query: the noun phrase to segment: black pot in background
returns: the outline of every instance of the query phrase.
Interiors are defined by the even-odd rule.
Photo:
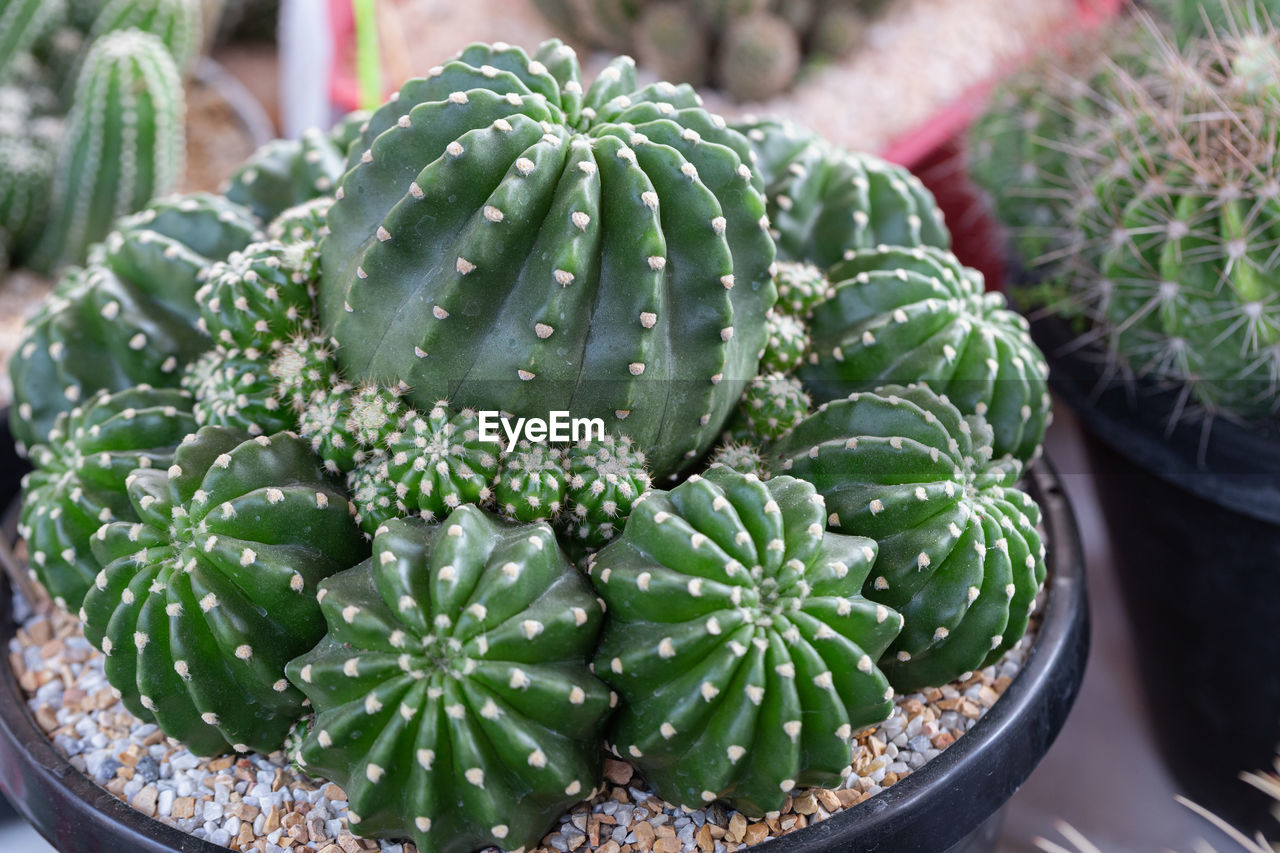
[[[1088,653],[1089,635],[1082,546],[1076,521],[1057,475],[1047,462],[1040,462],[1029,474],[1028,490],[1042,505],[1049,549],[1049,593],[1036,642],[1016,680],[974,728],[935,759],[879,795],[832,818],[768,843],[770,853],[994,853],[1000,832],[1004,806],[1040,762],[1061,729],[1078,693]],[[0,669],[0,788],[27,820],[58,849],[80,853],[225,853],[225,848],[205,842],[142,814],[107,792],[71,765],[38,727],[12,671],[6,666]],[[0,410],[0,507],[12,505],[25,464],[14,456],[6,411]],[[7,645],[14,632],[9,584],[0,579],[0,641]]]
[[[1183,421],[1170,430],[1171,414],[1178,409],[1178,390],[1104,381],[1104,356],[1075,348],[1073,332],[1058,318],[1034,322],[1033,335],[1050,360],[1052,388],[1075,410],[1086,429],[1087,447],[1134,636],[1151,725],[1164,758],[1179,784],[1192,799],[1243,828],[1272,830],[1271,800],[1238,778],[1241,773],[1270,769],[1280,746],[1280,429],[1249,429],[1217,418],[1207,430],[1203,421]]]

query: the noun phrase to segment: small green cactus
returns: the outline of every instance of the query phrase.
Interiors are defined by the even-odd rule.
[[[270,221],[294,206],[320,197],[331,196],[344,171],[344,153],[332,139],[323,132],[313,128],[305,131],[299,140],[274,140],[261,147],[231,176],[225,189],[225,195],[231,201],[249,207],[261,220]]]
[[[270,361],[264,355],[219,347],[205,353],[187,367],[181,382],[182,386],[191,393],[195,401],[193,409],[196,421],[201,426],[211,425],[242,430],[253,437],[296,428],[296,417],[290,407],[280,399],[276,382],[269,369]]]
[[[412,513],[399,495],[396,483],[389,473],[385,451],[379,450],[367,451],[347,476],[347,484],[351,499],[354,518],[366,535],[371,538],[388,520],[407,517]]]
[[[94,19],[88,38],[91,43],[112,32],[133,29],[156,36],[165,45],[179,70],[190,69],[198,56],[203,43],[201,0],[109,0]]]
[[[863,11],[848,4],[827,2],[819,15],[813,28],[812,52],[818,56],[826,59],[837,60],[854,52],[866,38],[869,21],[867,15]]]
[[[31,570],[59,607],[75,613],[101,567],[90,549],[91,536],[106,522],[138,520],[124,488],[127,476],[137,468],[168,469],[178,442],[196,429],[190,396],[181,391],[142,386],[115,393],[99,392],[74,409],[59,416],[45,443],[31,448],[30,456],[35,469],[23,478],[23,500],[18,532],[27,542]]]
[[[252,438],[241,432],[206,426],[179,445],[169,469],[139,469],[128,477],[127,491],[139,521],[106,524],[93,538],[93,551],[104,568],[85,597],[82,613],[87,638],[105,653],[105,674],[131,712],[205,756],[228,749],[270,751],[280,747],[293,723],[302,715],[304,697],[285,679],[285,663],[315,644],[325,632],[315,589],[323,578],[358,563],[366,554],[358,529],[351,523],[345,493],[333,486],[304,442],[287,434]]]
[[[331,196],[323,196],[288,208],[269,223],[267,231],[269,239],[288,244],[305,243],[318,244],[327,233],[327,214],[334,201]]]
[[[761,360],[760,368],[762,374],[788,374],[794,371],[803,361],[810,344],[809,337],[804,325],[793,316],[773,310],[766,317],[767,333],[766,348]]]
[[[31,48],[50,30],[61,23],[66,11],[64,0],[4,0],[0,5],[0,79],[6,77],[14,60]]]
[[[1023,468],[1015,458],[993,458],[991,427],[978,415],[964,416],[955,406],[924,386],[889,387],[874,393],[857,393],[822,407],[771,448],[775,471],[810,481],[825,498],[832,528],[866,535],[880,542],[879,558],[862,591],[868,598],[902,612],[906,625],[881,664],[896,689],[902,693],[945,683],[995,661],[1022,638],[1046,573],[1045,550],[1036,529],[1041,513],[1033,500],[1014,486]]]
[[[531,444],[523,439],[519,444],[507,450],[502,458],[494,490],[494,498],[499,511],[507,518],[526,523],[555,520],[565,506],[567,491],[567,478],[564,454],[558,447],[542,444]]]
[[[660,79],[697,86],[707,82],[709,61],[707,40],[693,13],[684,2],[645,3],[636,24],[633,39],[636,56],[642,66],[655,72]]]
[[[425,413],[409,411],[402,417],[396,430],[386,439],[387,469],[399,497],[409,509],[429,521],[443,518],[464,504],[486,504],[492,497],[492,483],[498,472],[501,445],[481,438],[476,412],[467,408],[455,412],[442,400]]]
[[[263,351],[295,334],[311,332],[314,328],[313,282],[304,268],[305,247],[272,241],[251,244],[208,270],[206,283],[197,291],[196,298],[201,307],[200,329],[223,347]]]
[[[399,395],[376,385],[367,385],[356,388],[346,382],[335,381],[330,387],[321,389],[314,393],[299,416],[299,433],[311,442],[312,448],[324,461],[326,468],[332,472],[349,473],[365,460],[371,450],[381,450],[406,414],[406,409]]]
[[[725,467],[743,474],[755,475],[762,480],[769,480],[768,464],[761,448],[748,442],[728,441],[716,449],[711,458],[709,468]]]
[[[61,263],[78,263],[84,260],[89,244],[104,238],[116,218],[142,208],[152,197],[170,191],[182,173],[185,152],[184,131],[185,104],[181,80],[171,55],[157,37],[134,30],[110,32],[92,44],[76,84],[74,102],[59,149],[52,191],[51,221],[33,260],[37,268],[49,270]]]
[[[602,622],[602,609],[585,580],[565,559],[549,526],[509,525],[471,506],[463,506],[442,525],[429,526],[418,520],[391,520],[374,536],[373,558],[324,582],[319,593],[329,633],[315,649],[289,663],[288,676],[310,699],[317,718],[299,753],[306,770],[333,778],[348,795],[351,828],[365,837],[410,836],[421,853],[444,853],[495,846],[511,849],[533,848],[564,809],[591,795],[600,781],[600,731],[615,697],[586,668]]]
[[[286,341],[280,342],[271,350],[268,372],[276,383],[276,397],[295,414],[299,415],[309,407],[317,395],[326,393],[335,383],[336,367],[330,342],[321,336],[296,335]]]
[[[569,537],[584,541],[590,548],[603,545],[620,533],[634,503],[650,488],[651,480],[645,455],[625,436],[619,439],[607,435],[603,440],[587,440],[572,446],[566,456],[568,510],[561,521]]]
[[[800,69],[802,57],[800,40],[784,19],[772,14],[762,12],[740,18],[730,23],[725,32],[717,61],[717,79],[720,86],[735,100],[749,102],[763,101],[780,94],[791,86]]]
[[[949,252],[929,247],[892,248],[852,251],[829,272],[834,283],[832,296],[812,309],[809,327],[812,350],[797,374],[820,401],[892,384],[926,381],[934,390],[948,395],[963,412],[982,414],[995,431],[995,454],[1013,454],[1025,462],[1034,457],[1044,437],[1051,406],[1047,388],[1048,365],[1031,339],[1027,320],[1007,308],[1003,294],[986,292],[981,273],[965,267]]]
[[[747,387],[730,431],[735,434],[744,433],[759,442],[766,443],[780,438],[802,421],[809,414],[811,407],[810,397],[798,379],[780,374],[767,374],[755,378]]]
[[[611,432],[626,432],[646,454],[656,475],[672,474],[708,451],[757,364],[764,342],[764,315],[775,299],[770,270],[774,255],[745,139],[704,110],[692,89],[664,84],[640,87],[632,60],[615,59],[586,90],[574,54],[558,42],[547,42],[532,57],[516,47],[475,45],[427,77],[407,82],[396,99],[378,109],[350,153],[322,249],[321,320],[339,345],[338,358],[349,381],[404,381],[412,403],[422,409],[445,397],[455,405],[539,418],[556,409],[605,420]],[[471,294],[489,293],[481,305]]]
[[[50,149],[27,136],[0,136],[0,163],[4,164],[0,172],[0,231],[4,232],[13,257],[20,262],[26,254],[26,248],[37,236],[45,221],[47,213],[48,186],[53,173],[54,159]]]
[[[831,285],[823,271],[809,262],[778,262],[775,280],[779,295],[779,300],[774,310],[799,319],[805,319],[816,305],[830,296]]]
[[[950,237],[942,213],[930,191],[909,171],[872,155],[851,153],[834,147],[815,134],[783,119],[750,120],[734,126],[748,137],[756,156],[755,164],[765,181],[771,226],[781,260],[811,262],[824,269],[840,261],[845,250],[871,248],[882,245],[950,247]]]
[[[636,765],[660,798],[692,808],[721,799],[752,817],[778,810],[796,787],[837,784],[850,763],[853,731],[887,717],[894,692],[876,663],[903,626],[899,614],[862,596],[861,589],[877,558],[875,541],[826,532],[824,502],[811,485],[788,476],[767,481],[718,467],[667,492],[652,491],[635,506],[624,534],[590,559],[590,575],[610,614],[596,657],[595,671],[623,698],[608,734],[618,754]]]

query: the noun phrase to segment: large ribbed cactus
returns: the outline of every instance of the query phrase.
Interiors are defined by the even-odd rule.
[[[90,538],[105,522],[138,520],[125,489],[126,477],[137,468],[168,469],[177,444],[196,428],[189,395],[181,391],[142,386],[115,393],[100,392],[71,411],[60,416],[46,443],[30,450],[35,469],[24,477],[19,534],[26,540],[32,572],[59,606],[75,613],[101,567],[91,551]]]
[[[136,215],[121,219],[87,270],[71,269],[28,323],[9,369],[15,395],[10,422],[16,440],[24,447],[43,441],[57,416],[101,389],[119,391],[144,382],[158,387],[177,387],[184,366],[211,344],[196,328],[199,312],[194,295],[209,265],[236,249],[242,248],[254,237],[258,226],[246,209],[212,196],[198,194],[158,200]]]
[[[879,542],[879,558],[863,590],[868,598],[901,611],[906,623],[882,665],[895,687],[902,692],[945,683],[995,660],[1021,639],[1045,573],[1044,548],[1036,529],[1041,513],[1033,500],[1015,487],[1022,465],[1015,459],[993,459],[991,427],[979,416],[964,417],[954,405],[922,385],[860,394],[824,406],[774,446],[774,470],[810,481],[824,495],[833,528],[870,537]]]
[[[907,170],[870,155],[851,153],[835,147],[815,134],[783,119],[750,120],[734,126],[747,136],[756,155],[755,164],[764,179],[771,223],[781,260],[808,261],[825,268],[839,262],[846,250],[870,248],[881,245],[950,247],[950,237],[942,213],[929,190]]]
[[[834,293],[812,309],[808,325],[811,341],[810,357],[797,373],[820,401],[887,385],[926,382],[936,391],[947,395],[964,413],[981,413],[995,430],[995,455],[1011,454],[1027,462],[1040,447],[1052,408],[1046,382],[1049,367],[1031,338],[1026,320],[1006,307],[1004,295],[986,291],[982,273],[964,266],[949,252],[929,247],[883,248],[846,252],[846,258],[829,271]]]
[[[766,481],[721,466],[668,492],[652,491],[634,508],[623,536],[591,558],[590,574],[610,614],[594,670],[623,697],[609,734],[617,753],[636,765],[660,797],[693,808],[720,798],[752,816],[779,809],[795,787],[837,784],[850,762],[853,731],[888,716],[893,693],[876,663],[903,625],[898,614],[863,597],[861,588],[876,559],[876,544],[869,539],[826,532],[824,501],[808,483],[786,476]]]
[[[410,835],[422,853],[448,853],[498,846],[510,850],[533,847],[565,807],[590,796],[600,780],[599,730],[615,698],[587,668],[603,615],[589,584],[566,560],[547,525],[510,525],[467,505],[441,525],[429,526],[418,520],[390,520],[374,539],[372,559],[323,583],[320,601],[330,632],[314,650],[289,663],[288,677],[307,694],[318,716],[300,751],[300,764],[335,780],[347,794],[352,829],[368,837]]]
[[[35,263],[48,270],[63,262],[76,263],[84,260],[89,244],[104,237],[117,217],[141,209],[153,196],[170,191],[181,174],[185,155],[184,132],[184,97],[179,72],[163,43],[156,37],[133,29],[109,33],[92,44],[75,86],[74,103],[58,153],[50,225],[41,242]]]
[[[111,32],[133,28],[155,36],[163,42],[179,69],[189,68],[197,57],[203,42],[202,23],[202,0],[109,0],[95,18],[87,38],[92,42]]]
[[[251,439],[243,432],[206,426],[179,445],[169,469],[138,469],[128,479],[128,494],[139,521],[107,524],[94,536],[92,549],[104,568],[84,599],[85,635],[105,653],[105,674],[131,712],[181,740],[197,754],[216,754],[226,749],[270,751],[279,747],[302,710],[303,696],[285,679],[285,664],[321,639],[325,630],[315,592],[324,577],[356,564],[367,553],[348,513],[346,495],[329,481],[304,441],[285,433]]]
[[[616,59],[585,92],[574,53],[559,42],[548,42],[532,57],[518,48],[475,45],[428,77],[407,82],[397,98],[378,110],[349,154],[352,167],[339,186],[323,248],[322,321],[341,346],[337,354],[350,379],[403,380],[421,408],[445,398],[458,405],[545,417],[550,409],[572,411],[575,417],[599,417],[637,441],[658,475],[674,472],[708,448],[756,364],[764,339],[763,318],[776,297],[769,273],[774,253],[745,139],[700,107],[692,89],[662,84],[639,88],[631,59]]]

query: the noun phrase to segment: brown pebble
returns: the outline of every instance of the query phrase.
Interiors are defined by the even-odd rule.
[[[284,815],[281,821],[281,825],[287,830],[291,829],[305,821],[305,816],[296,811],[290,811]]]
[[[704,823],[695,834],[694,839],[699,849],[700,853],[713,853],[714,849],[714,841],[711,836],[710,825]]]
[[[933,737],[931,741],[932,745],[938,749],[944,749],[955,742],[955,738],[950,731],[942,731]]]
[[[803,815],[810,815],[815,813],[818,809],[817,798],[815,792],[810,791],[793,800],[792,809],[795,813]]]
[[[619,853],[620,849],[618,843],[610,839],[598,848],[597,853]]]
[[[745,844],[752,845],[762,843],[769,834],[769,827],[764,823],[752,823],[747,828],[744,837]]]
[[[347,796],[344,790],[334,783],[328,783],[323,790],[323,796],[331,801],[343,801],[347,800]]]
[[[683,844],[674,835],[673,836],[661,838],[654,844],[653,849],[654,853],[680,853],[683,849]]]
[[[252,823],[242,823],[236,841],[242,850],[250,848],[254,844],[255,838]]]
[[[122,796],[124,788],[129,780],[117,776],[109,781],[104,787],[111,793],[117,796]]]
[[[263,832],[264,836],[280,828],[280,808],[277,806],[272,806],[267,813],[264,821]]]
[[[344,853],[339,846],[335,844],[330,844],[320,849],[317,853]]]
[[[835,792],[837,798],[841,807],[848,808],[862,801],[864,795],[861,792],[850,789],[842,789]]]
[[[134,797],[131,803],[136,810],[140,811],[149,816],[155,816],[158,796],[158,789],[152,785],[147,785],[142,788]]]
[[[828,812],[833,812],[840,808],[840,802],[835,792],[829,789],[821,789],[816,792],[817,799]]]
[[[194,814],[194,807],[195,799],[191,797],[182,797],[174,800],[171,810],[172,817],[177,818],[191,818]]]
[[[48,705],[41,705],[36,712],[36,719],[41,728],[47,732],[51,732],[59,726],[54,709]]]
[[[743,841],[747,827],[747,822],[744,816],[740,813],[735,812],[731,817],[729,821],[728,836],[733,842],[740,843]]]
[[[216,759],[208,763],[208,769],[214,773],[218,773],[227,769],[233,765],[234,761],[233,757],[229,756],[224,756],[220,758]]]
[[[606,779],[616,785],[627,785],[631,780],[634,774],[634,769],[629,763],[606,757],[604,764],[604,775]]]
[[[647,821],[642,820],[633,825],[633,831],[636,837],[636,840],[642,850],[648,851],[652,849],[656,836],[653,826]]]
[[[350,832],[344,831],[339,834],[337,841],[337,845],[345,853],[360,853],[361,848],[355,837]]]

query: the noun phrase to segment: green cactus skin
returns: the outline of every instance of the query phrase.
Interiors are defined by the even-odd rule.
[[[565,504],[567,495],[567,480],[564,452],[556,447],[522,440],[517,446],[508,449],[502,459],[494,488],[495,502],[502,515],[508,519],[525,523],[556,520]]]
[[[185,152],[184,131],[185,100],[178,70],[160,39],[133,29],[109,33],[92,44],[75,87],[74,106],[68,118],[66,133],[60,144],[53,188],[50,224],[33,259],[38,268],[48,270],[61,263],[83,262],[89,244],[105,237],[114,219],[142,208],[152,197],[170,191],[182,173]]]
[[[355,388],[346,382],[336,382],[333,386],[315,393],[299,417],[299,432],[312,443],[312,447],[331,472],[350,472],[367,457],[369,450],[382,450],[408,411],[398,395],[373,384]]]
[[[890,387],[875,393],[856,394],[823,407],[771,448],[775,471],[809,480],[826,499],[831,528],[866,535],[879,542],[879,559],[863,590],[866,597],[902,612],[906,625],[881,665],[899,693],[945,683],[995,661],[1022,637],[1046,572],[1044,547],[1036,530],[1041,512],[1033,500],[1014,486],[1023,468],[1015,458],[992,459],[992,430],[980,416],[964,417],[956,407],[924,386]]]
[[[775,280],[779,295],[779,300],[774,310],[799,319],[806,319],[813,307],[831,295],[831,286],[824,272],[813,264],[801,262],[778,262]]]
[[[24,136],[12,137],[0,135],[0,162],[5,166],[0,172],[0,230],[7,234],[13,256],[20,261],[25,255],[25,250],[43,226],[47,213],[48,186],[53,172],[53,155],[49,149]]]
[[[738,415],[732,423],[745,429],[746,433],[758,441],[766,443],[780,438],[805,419],[811,409],[811,399],[798,379],[780,374],[769,374],[757,377],[748,385],[738,409]]]
[[[327,214],[333,203],[333,198],[326,196],[301,203],[285,210],[269,223],[267,231],[269,239],[288,244],[295,243],[308,243],[317,244],[328,233],[327,222]]]
[[[355,146],[329,218],[320,304],[323,327],[337,339],[339,361],[348,379],[403,381],[420,408],[447,397],[452,404],[540,418],[557,409],[606,420],[611,432],[623,430],[646,452],[656,475],[671,474],[708,450],[757,364],[764,342],[764,315],[776,298],[769,271],[774,256],[745,140],[702,109],[693,90],[662,83],[639,89],[632,60],[617,58],[584,93],[575,54],[554,40],[530,57],[518,48],[473,46],[431,76],[407,82],[397,98],[378,110]]]
[[[617,439],[607,435],[604,440],[587,440],[570,447],[566,454],[568,511],[562,521],[568,535],[593,547],[603,545],[620,533],[635,501],[650,488],[652,481],[645,456],[627,436]]]
[[[68,0],[68,8],[67,21],[70,26],[86,34],[91,28],[94,22],[109,0]]]
[[[352,144],[363,132],[368,121],[372,117],[372,112],[365,110],[358,110],[347,114],[332,127],[327,135],[330,140],[338,150],[341,156],[345,159]]]
[[[76,612],[101,567],[91,552],[91,538],[105,522],[138,520],[124,488],[127,476],[136,468],[168,469],[177,443],[196,429],[190,396],[175,389],[154,389],[143,386],[115,393],[101,392],[58,418],[47,442],[30,450],[35,469],[23,478],[23,501],[18,533],[27,541],[31,570],[59,607]]]
[[[894,691],[875,664],[903,625],[899,614],[862,596],[860,590],[877,557],[874,540],[826,532],[824,501],[808,483],[786,476],[767,481],[721,468],[693,477],[670,492],[652,491],[636,505],[622,538],[593,556],[589,573],[610,614],[596,659],[595,672],[623,697],[609,734],[619,755],[634,763],[658,795],[673,803],[700,806],[720,798],[751,817],[777,810],[796,787],[836,784],[850,763],[852,732],[888,716]]]
[[[198,327],[221,346],[246,350],[268,351],[272,345],[295,334],[311,332],[314,328],[313,282],[308,278],[304,260],[305,250],[297,244],[266,242],[252,244],[213,266],[208,272],[208,281],[195,293],[202,312]]]
[[[501,444],[480,439],[478,416],[474,410],[464,409],[456,412],[441,400],[425,414],[414,411],[407,412],[401,419],[397,430],[386,439],[388,472],[399,497],[410,510],[419,514],[428,522],[443,518],[463,504],[488,503],[492,497],[492,483],[498,472]]]
[[[89,41],[94,42],[108,33],[130,29],[136,29],[159,38],[168,50],[179,70],[191,68],[199,54],[203,41],[201,0],[110,0],[95,18],[89,33]]]
[[[300,761],[301,749],[306,739],[314,729],[315,718],[313,714],[309,714],[294,724],[287,736],[281,750],[292,771],[299,776],[307,776],[306,770]]]
[[[399,518],[405,518],[411,515],[410,509],[398,493],[397,485],[390,475],[385,452],[380,450],[363,453],[361,459],[348,474],[347,480],[348,490],[352,497],[353,518],[370,539],[388,521]]]
[[[318,395],[326,393],[335,385],[336,367],[332,348],[328,339],[318,336],[297,335],[272,350],[268,372],[276,383],[276,397],[295,414],[299,415],[309,407]]]
[[[728,468],[743,474],[753,475],[762,480],[769,480],[768,464],[762,449],[752,443],[729,441],[717,448],[711,458],[709,469],[721,467]]]
[[[964,412],[982,414],[995,431],[995,454],[1011,454],[1026,462],[1036,455],[1050,419],[1051,402],[1047,388],[1048,365],[1030,337],[1027,320],[1007,308],[1003,294],[985,292],[981,273],[964,267],[951,253],[927,247],[894,248],[853,251],[829,272],[834,284],[833,296],[813,309],[809,323],[811,346],[808,362],[797,371],[807,388],[823,401],[886,385],[925,382],[937,392],[946,394]]]
[[[242,432],[206,426],[179,445],[169,470],[141,469],[129,476],[127,492],[140,521],[105,524],[93,538],[93,551],[104,568],[85,598],[82,614],[87,638],[105,653],[105,674],[131,712],[203,755],[252,749],[268,752],[278,748],[303,710],[303,697],[284,677],[285,663],[318,643],[325,633],[315,588],[323,578],[358,563],[368,553],[349,515],[345,493],[329,481],[305,443],[288,433],[251,439]]]
[[[635,53],[642,67],[654,71],[660,79],[700,86],[707,81],[709,64],[707,39],[691,10],[685,4],[677,2],[646,3],[636,23],[633,38]]]
[[[762,374],[778,373],[789,374],[801,365],[809,346],[809,338],[804,324],[791,315],[777,312],[775,308],[766,318],[768,336],[764,354],[761,359],[760,367]]]
[[[252,437],[297,428],[294,412],[280,399],[276,382],[269,369],[270,363],[266,356],[218,347],[201,356],[187,367],[181,385],[192,394],[195,400],[193,409],[196,421],[201,426],[209,425],[243,430]]]
[[[756,155],[755,165],[764,178],[769,214],[780,260],[811,262],[824,269],[840,261],[846,250],[876,247],[880,245],[950,247],[950,237],[942,213],[928,189],[907,170],[871,155],[851,153],[830,145],[815,134],[783,119],[748,120],[734,127],[747,136]]]
[[[99,261],[85,270],[70,270],[24,328],[23,337],[9,367],[14,393],[10,424],[20,448],[42,442],[57,415],[102,389],[120,391],[142,383],[160,387],[177,387],[184,367],[211,344],[194,326],[200,315],[194,295],[211,262],[247,245],[257,233],[257,224],[245,209],[205,193],[156,200],[141,212],[118,221],[116,229],[96,253]]]
[[[7,76],[11,63],[30,48],[52,28],[60,23],[65,14],[65,6],[62,0],[5,0],[0,6],[0,80]]]
[[[288,209],[319,197],[330,196],[345,170],[343,152],[325,133],[314,128],[307,130],[298,140],[274,140],[259,148],[229,179],[225,192],[227,199],[250,208],[261,220],[271,221]]]
[[[721,88],[737,101],[748,102],[765,101],[787,90],[793,84],[800,69],[802,57],[799,38],[784,19],[769,13],[758,13],[733,21],[725,31],[717,60],[717,79]]]
[[[463,506],[443,525],[429,526],[418,520],[390,520],[374,539],[372,559],[323,583],[321,606],[330,632],[315,649],[290,663],[286,671],[316,708],[316,723],[300,750],[307,769],[335,780],[348,795],[351,828],[366,837],[411,836],[421,853],[457,853],[495,845],[510,850],[532,848],[564,809],[591,795],[600,781],[600,732],[615,698],[585,665],[600,629],[603,611],[585,579],[566,561],[549,526],[507,524],[472,506]]]

